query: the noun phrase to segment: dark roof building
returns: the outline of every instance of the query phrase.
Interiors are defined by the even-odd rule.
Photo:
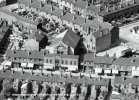
[[[65,45],[62,45],[67,47],[65,48],[69,47],[71,47],[69,48],[73,51],[69,51],[73,54],[75,54],[75,52],[74,52],[77,47],[79,44],[80,38],[75,32],[70,29],[68,29],[64,31],[58,35],[56,37],[50,46],[52,48],[56,48],[57,46],[56,45],[61,43],[61,42]],[[51,50],[53,49],[49,50],[51,52],[49,53],[53,53],[55,52]]]

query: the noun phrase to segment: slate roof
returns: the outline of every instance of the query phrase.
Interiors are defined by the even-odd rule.
[[[84,59],[85,63],[87,61],[93,61],[94,59],[94,53],[88,53],[84,55]]]
[[[56,9],[50,13],[53,15],[59,17],[64,16],[62,15],[63,11],[62,9],[57,9],[59,8]]]
[[[73,23],[81,26],[84,22],[85,24],[86,19],[80,16],[77,16],[77,14],[75,20],[71,21]]]
[[[95,62],[93,63],[97,63],[108,64],[112,64],[113,62],[113,58],[111,57],[99,56],[97,57],[95,57],[93,61]]]
[[[59,38],[54,39],[54,40],[51,45],[51,46],[56,44],[60,42],[61,40],[62,42],[62,38],[61,37]]]
[[[77,59],[80,57],[77,55],[69,55],[61,54],[63,55],[57,54],[46,54],[45,57],[53,57],[58,56],[62,58]]]
[[[134,1],[137,3],[134,4],[129,6],[124,3],[121,5],[122,7],[121,9],[118,4],[115,8],[117,9],[115,10],[114,10],[107,12],[106,9],[103,10],[99,12],[100,17],[101,16],[104,16],[114,13],[127,9],[132,7],[137,6],[139,5],[139,1],[138,0]],[[110,7],[110,9],[111,9],[111,8]]]
[[[73,29],[68,29],[64,31],[64,36],[63,37],[59,37],[54,40],[54,42],[52,42],[51,46],[55,45],[56,44],[61,41],[62,42],[66,45],[68,46],[72,46],[70,47],[75,48],[77,45],[80,39],[79,35],[78,37],[77,34],[73,31],[71,30]],[[63,34],[62,32],[61,34]],[[65,34],[65,32],[66,32],[66,33]]]
[[[44,52],[34,51],[30,51],[30,54],[28,54],[28,51],[16,50],[11,51],[13,50],[7,50],[6,55],[6,57],[12,57],[25,58],[30,58],[39,59],[43,59]]]
[[[88,2],[81,0],[77,0],[74,5],[82,8],[83,10],[86,6],[87,4],[88,6]]]
[[[11,13],[9,10],[1,8],[0,11],[1,12],[5,13],[16,18],[16,19],[20,21],[24,21],[25,23],[29,23],[33,25],[38,25],[38,22],[33,21],[22,16],[19,16],[19,15],[15,13]]]
[[[60,18],[69,22],[72,22],[73,23],[81,26],[84,22],[85,24],[86,19],[82,17],[72,13],[67,13],[62,17]],[[73,17],[75,17],[75,20],[73,20]]]
[[[114,65],[121,65],[121,66],[138,66],[139,65],[139,58],[117,58],[113,63]],[[133,60],[134,60],[134,61]],[[133,62],[132,62],[133,61]]]
[[[75,14],[71,13],[67,13],[62,17],[60,18],[69,22],[71,22],[73,20],[73,16],[77,16]]]
[[[139,79],[137,78],[126,78],[124,79],[120,77],[116,77],[114,80],[114,84],[125,85],[133,84],[131,85],[135,86],[139,86]]]
[[[31,3],[31,7],[39,9],[41,9],[41,2],[39,0],[35,0]]]
[[[100,11],[100,7],[98,6],[96,6],[92,4],[86,8],[88,9],[86,10],[93,12],[99,13]]]
[[[50,5],[46,4],[40,9],[43,11],[49,14],[50,14],[56,9],[59,9],[57,7]],[[53,11],[52,10],[53,8]]]
[[[75,4],[74,0],[61,0],[72,4]]]
[[[39,32],[35,32],[34,38],[35,37],[37,42],[40,42],[44,37],[44,35],[42,34],[37,33]]]
[[[80,38],[75,32],[70,29],[68,29],[65,35],[62,40],[62,42],[68,46],[70,46],[75,49],[75,48],[77,45],[80,39]]]
[[[31,75],[31,73],[26,72],[22,74],[20,73],[22,72],[16,72],[12,73],[12,71],[7,71],[3,73],[2,74],[2,70],[0,70],[0,76],[1,78],[10,79],[15,79],[17,78],[25,80],[28,79],[34,81],[50,82],[65,82],[69,83],[82,84],[84,83],[87,84],[101,86],[108,86],[109,84],[110,79],[109,81],[109,79],[101,80],[88,79],[84,79],[82,78],[83,79],[76,78],[78,79],[68,78],[62,78],[59,76],[43,76],[45,75],[41,76],[39,75],[37,76]]]

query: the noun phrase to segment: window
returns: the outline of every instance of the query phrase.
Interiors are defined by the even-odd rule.
[[[72,61],[70,61],[70,65],[72,65]]]
[[[46,63],[48,63],[48,59],[46,59]]]
[[[74,61],[74,65],[76,65],[76,61]]]
[[[64,64],[64,60],[63,59],[61,63]]]
[[[65,62],[66,66],[67,64],[67,59]]]
[[[39,62],[42,62],[41,58],[40,60],[39,58]]]
[[[52,59],[50,59],[50,63],[52,63]]]

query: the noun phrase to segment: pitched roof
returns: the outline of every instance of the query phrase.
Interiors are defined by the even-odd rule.
[[[31,4],[31,0],[19,0],[18,3],[24,4],[30,6]]]
[[[75,32],[70,29],[68,29],[64,37],[63,36],[62,42],[68,46],[72,46],[70,47],[75,48],[77,45],[80,39],[80,38]]]
[[[46,35],[40,34],[37,32],[36,31],[34,36],[36,39],[36,41],[40,42],[44,37]]]
[[[84,22],[85,24],[86,19],[80,16],[77,16],[77,14],[75,20],[70,21],[73,23],[81,26]]]
[[[74,5],[82,8],[82,9],[86,7],[87,4],[88,6],[88,2],[81,0],[77,0]]]
[[[139,79],[137,78],[125,78],[125,79],[121,77],[116,77],[114,80],[114,84],[125,85],[133,84],[131,85],[135,86],[139,86]]]
[[[12,71],[7,71],[3,73],[2,74],[2,70],[0,70],[0,77],[3,78],[10,79],[8,78],[12,79],[16,79],[17,78],[25,80],[27,79],[29,80],[36,81],[51,82],[65,82],[69,83],[82,84],[84,83],[87,84],[101,86],[108,86],[109,84],[110,79],[97,80],[84,78],[78,79],[80,78],[73,79],[75,78],[63,78],[59,76],[56,75],[52,76],[46,76],[42,75],[44,76],[36,75],[38,76],[32,75],[30,74],[32,73],[24,72],[22,75],[21,72],[16,72],[12,73]]]
[[[117,58],[113,63],[114,65],[127,66],[138,66],[139,64],[139,58]]]
[[[99,13],[100,11],[100,7],[92,4],[86,8],[88,9],[86,10],[93,12]]]
[[[111,57],[102,56],[99,56],[95,57],[93,61],[95,62],[93,63],[99,63],[108,64],[112,64],[113,60],[113,58]]]
[[[18,57],[18,58],[34,58],[34,59],[43,59],[44,52],[41,52],[41,51],[31,51],[29,52],[30,51],[14,50],[12,51],[12,50],[7,50],[6,55],[7,57]],[[29,54],[30,53],[30,54]]]
[[[72,4],[75,4],[74,0],[61,0]]]
[[[71,13],[67,13],[62,17],[60,18],[69,22],[72,22],[73,23],[81,26],[84,22],[85,24],[86,19],[81,16],[76,15],[76,14]],[[73,18],[73,17],[75,17],[74,21]]]
[[[39,9],[41,9],[41,2],[39,0],[35,0],[31,3],[31,7]]]
[[[136,3],[132,5],[128,5],[124,3],[120,5],[123,7],[121,9],[118,4],[116,8],[115,6],[116,10],[112,10],[108,12],[107,13],[106,9],[103,10],[99,12],[100,17],[101,16],[104,16],[118,12],[132,7],[137,6],[139,5],[139,4],[138,0],[137,3],[135,0]],[[111,9],[111,8],[110,7],[110,9]]]
[[[84,61],[93,61],[94,59],[94,53],[88,53],[84,55]]]
[[[50,13],[51,11],[52,5],[45,4],[41,9],[43,11],[47,13]]]
[[[60,18],[69,22],[71,22],[73,20],[73,16],[75,16],[75,14],[71,13],[67,13],[62,17]]]
[[[50,13],[53,15],[59,17],[64,16],[62,15],[63,11],[64,10],[58,8],[54,10]]]
[[[68,29],[66,30],[57,36],[55,40],[54,41],[51,46],[56,44],[61,41],[62,42],[66,45],[68,46],[72,46],[70,47],[75,48],[77,45],[80,39],[80,37],[73,31],[71,30],[73,29]]]
[[[86,28],[90,27],[94,27],[97,28],[101,27],[101,29],[109,29],[110,32],[112,30],[114,26],[113,27],[110,23],[106,22],[101,22],[97,20],[86,20],[86,22],[81,25]]]
[[[49,14],[50,14],[57,9],[58,9],[56,6],[48,5],[49,4],[44,4],[44,6],[39,10],[41,10]],[[59,10],[59,11],[60,11],[61,10]]]
[[[62,42],[62,37],[58,38],[54,39],[54,40],[51,44],[50,46],[52,46],[60,42],[61,40]]]
[[[77,55],[69,55],[61,54],[63,55],[57,54],[46,54],[45,57],[53,57],[58,56],[62,58],[77,59],[80,57]]]

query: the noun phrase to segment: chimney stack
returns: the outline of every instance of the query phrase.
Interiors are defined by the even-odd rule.
[[[73,20],[77,19],[76,18],[75,14],[73,17]]]
[[[15,72],[13,68],[12,73],[13,74]]]
[[[103,36],[103,32],[101,30],[100,33],[100,37]]]
[[[64,16],[65,15],[65,11],[62,11],[62,14],[60,15]]]
[[[28,51],[28,55],[32,54],[30,53],[32,52]]]
[[[44,75],[43,70],[42,68],[41,71],[41,76]]]
[[[21,74],[22,76],[24,73],[23,69],[22,67]]]
[[[44,2],[43,1],[39,1],[41,2],[41,7],[45,6],[44,5]]]
[[[51,8],[51,13],[54,9],[53,5]]]
[[[31,0],[31,3],[33,3],[33,0]]]
[[[5,71],[4,67],[3,65],[2,72],[3,74]]]
[[[34,75],[33,68],[31,71],[31,75]]]

